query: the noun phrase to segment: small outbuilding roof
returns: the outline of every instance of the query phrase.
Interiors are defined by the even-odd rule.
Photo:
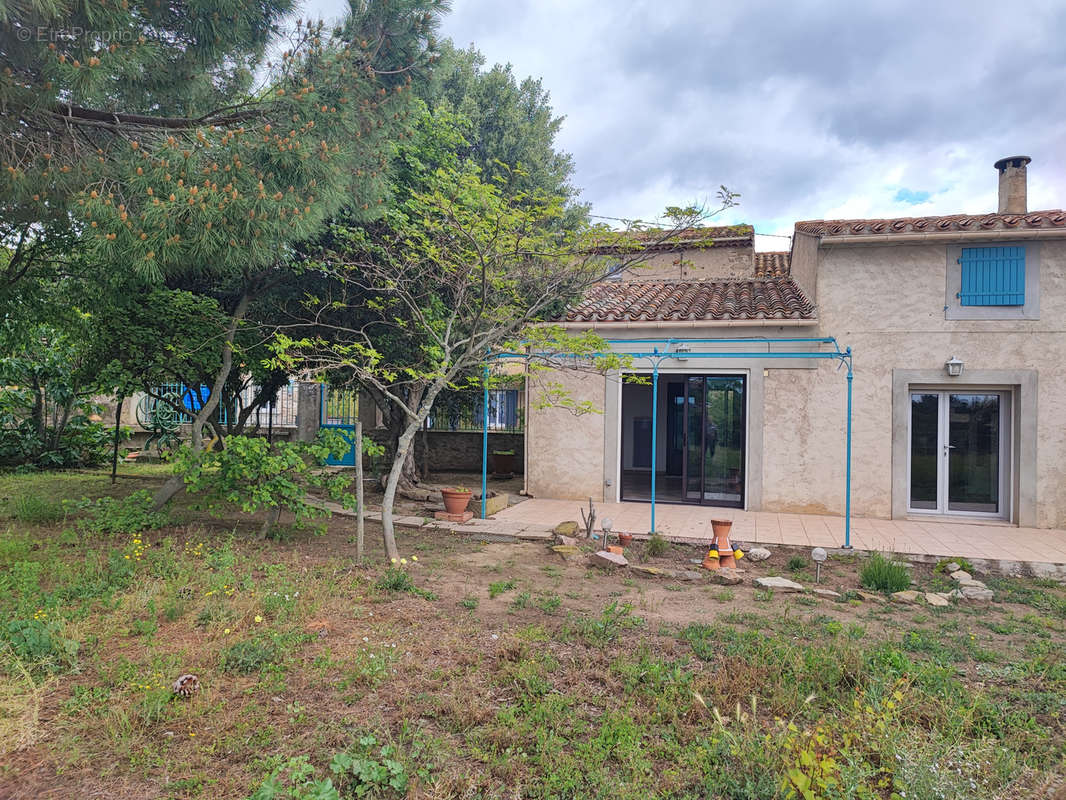
[[[721,281],[686,281],[606,282],[592,286],[581,301],[568,309],[563,319],[567,322],[618,323],[649,321],[722,321],[745,320],[815,320],[815,308],[795,282],[787,278]]]

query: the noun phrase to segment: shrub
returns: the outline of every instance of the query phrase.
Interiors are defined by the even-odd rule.
[[[632,615],[632,604],[626,603],[619,605],[617,601],[613,601],[603,609],[600,617],[591,619],[587,618],[580,620],[577,626],[578,632],[590,643],[604,644],[615,640],[622,630],[637,627],[643,625],[643,619]]]
[[[62,636],[62,624],[58,621],[41,618],[40,613],[31,619],[18,619],[11,621],[2,629],[3,641],[8,645],[15,656],[38,670],[49,672],[58,672],[76,667],[79,642]]]
[[[68,501],[66,505],[67,510],[83,515],[75,522],[75,527],[83,533],[93,535],[105,535],[128,534],[157,529],[167,524],[169,515],[164,511],[153,511],[152,495],[146,490],[139,490],[124,498],[103,497],[96,500],[83,499],[78,501]]]
[[[289,759],[286,764],[273,771],[266,781],[246,800],[340,800],[340,795],[329,778],[320,780],[315,777],[313,768],[306,755]]]
[[[389,592],[404,592],[416,595],[428,600],[436,599],[436,595],[430,591],[421,589],[415,586],[408,573],[401,568],[394,566],[390,566],[374,586],[380,591]]]
[[[264,639],[253,639],[235,643],[223,651],[220,665],[223,671],[247,674],[261,669],[265,666],[274,662],[278,654],[277,649],[273,643]]]
[[[794,555],[789,560],[787,563],[787,569],[792,572],[800,571],[808,566],[808,560],[804,556]]]
[[[371,733],[359,738],[357,748],[353,748],[353,752],[337,753],[330,764],[330,771],[337,776],[341,785],[351,789],[353,794],[358,797],[385,793],[397,796],[406,796],[409,779],[407,768],[396,756],[396,748],[389,744],[376,749],[377,740]]]
[[[11,518],[21,522],[32,524],[46,524],[64,519],[65,514],[62,504],[56,501],[34,493],[24,493],[11,499],[8,508],[8,514]]]
[[[967,559],[958,557],[942,559],[936,563],[933,572],[940,574],[945,574],[947,565],[953,563],[957,564],[959,569],[972,574],[974,570],[972,564]]]
[[[646,554],[650,557],[659,557],[665,555],[669,549],[669,542],[663,536],[656,532],[648,539],[646,547]]]
[[[906,565],[895,562],[880,553],[875,553],[866,560],[861,568],[860,573],[860,581],[862,586],[866,588],[887,593],[891,593],[905,590],[910,587],[911,578],[909,569]]]
[[[489,590],[490,599],[494,599],[505,592],[514,589],[516,586],[516,582],[512,579],[507,579],[509,580],[490,583]]]
[[[330,516],[329,509],[308,502],[309,490],[317,489],[347,507],[354,507],[355,497],[348,491],[351,481],[350,475],[326,469],[327,458],[344,456],[352,444],[337,430],[321,430],[315,442],[270,442],[260,437],[232,436],[227,439],[225,449],[194,453],[187,447],[180,449],[173,458],[175,473],[182,477],[190,494],[199,496],[201,505],[213,514],[220,515],[235,505],[245,512],[288,510],[294,514],[297,526],[307,526],[311,521]],[[264,537],[270,528],[269,522],[262,530]]]

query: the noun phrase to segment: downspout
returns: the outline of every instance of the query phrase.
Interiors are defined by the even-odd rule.
[[[851,472],[852,450],[852,403],[853,375],[851,351],[850,345],[846,350],[847,366],[847,409],[846,432],[846,486],[845,509],[845,538],[844,549],[851,549],[850,537],[851,519]]]
[[[653,391],[651,461],[651,528],[650,533],[654,534],[656,530],[655,522],[656,510],[656,480],[657,458],[657,406],[659,367],[659,360],[655,360],[653,367]]]
[[[481,496],[481,511],[480,518],[485,520],[487,504],[486,496],[487,490],[487,467],[489,412],[489,367],[487,361],[483,369],[483,422],[482,455]]]

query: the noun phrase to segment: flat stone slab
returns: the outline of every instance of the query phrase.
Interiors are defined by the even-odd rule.
[[[896,592],[891,595],[891,601],[896,603],[905,604],[918,604],[923,598],[923,594],[915,590],[905,590]]]
[[[966,585],[962,585],[959,589],[954,590],[950,595],[962,601],[980,603],[984,603],[992,601],[994,597],[993,591],[989,589]]]
[[[736,585],[742,583],[743,579],[736,569],[730,568],[721,568],[710,572],[710,580],[712,583],[729,586]]]
[[[759,587],[782,592],[802,592],[806,590],[803,585],[782,577],[761,577],[754,580],[754,584]]]
[[[620,567],[626,567],[628,563],[627,559],[622,555],[601,550],[593,553],[588,557],[591,564],[608,569],[614,569]]]
[[[946,607],[950,606],[950,601],[946,595],[938,593],[926,593],[924,597],[926,603],[932,607]]]
[[[557,545],[552,547],[552,551],[561,557],[564,561],[571,562],[576,562],[584,560],[584,553],[579,547],[567,545]]]
[[[971,574],[963,570],[957,570],[950,573],[951,579],[960,583],[973,581],[973,578]]]
[[[473,536],[483,541],[492,542],[497,542],[514,543],[518,541],[518,537],[514,534],[497,532],[491,529],[478,525],[459,525],[454,528],[452,532],[456,534]]]
[[[827,599],[838,600],[842,599],[842,595],[835,591],[822,588],[816,588],[812,589],[814,595]]]
[[[630,571],[641,577],[652,578],[662,578],[667,577],[666,572],[663,568],[631,564],[629,566]]]
[[[409,516],[405,516],[394,519],[394,525],[398,527],[417,528],[421,528],[426,524],[426,520],[421,517]]]
[[[857,590],[856,593],[863,602],[871,602],[884,603],[888,601],[883,595],[862,590]]]
[[[454,532],[454,528],[458,527],[459,523],[440,520],[434,520],[427,523],[423,529],[430,530]]]
[[[434,520],[453,522],[463,524],[469,521],[474,517],[473,512],[469,510],[456,514],[445,511],[438,511],[434,512]]]

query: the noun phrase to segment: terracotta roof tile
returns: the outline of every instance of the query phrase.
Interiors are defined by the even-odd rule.
[[[755,261],[755,278],[773,278],[788,277],[790,273],[790,254],[787,250],[782,252],[758,252],[754,253]]]
[[[814,307],[793,280],[785,278],[729,281],[684,281],[608,282],[595,285],[586,294],[585,298],[566,312],[565,322],[705,321],[771,319],[815,319]]]
[[[1008,232],[1014,230],[1041,228],[1066,228],[1066,210],[1050,210],[1018,214],[954,215],[887,219],[827,220],[800,221],[795,224],[795,231],[822,236],[833,236],[916,233],[940,233],[1002,230]]]
[[[738,224],[730,226],[702,227],[693,228],[676,233],[661,242],[656,241],[666,233],[660,229],[649,229],[631,232],[628,236],[635,242],[649,242],[648,249],[657,250],[679,250],[689,248],[704,248],[718,246],[741,247],[754,247],[754,227],[748,224]],[[620,246],[610,245],[596,248],[599,252],[615,252],[624,249]]]

